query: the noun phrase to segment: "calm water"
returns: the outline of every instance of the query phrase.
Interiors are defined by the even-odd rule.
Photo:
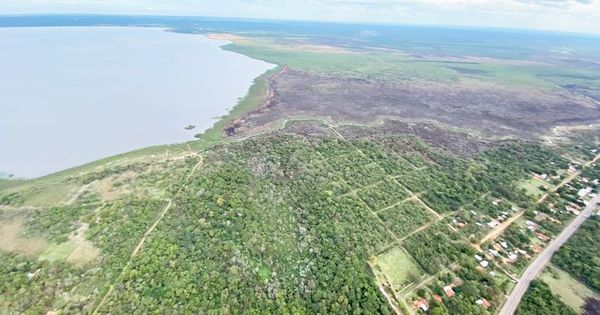
[[[193,139],[193,135],[210,127],[217,116],[225,114],[246,93],[254,78],[273,67],[273,65],[219,49],[226,42],[211,40],[199,35],[179,34],[151,28],[93,27],[0,28],[0,172],[10,172],[19,177],[36,177],[105,157],[150,145],[180,142]],[[197,125],[196,129],[188,131],[183,128],[189,124]]]

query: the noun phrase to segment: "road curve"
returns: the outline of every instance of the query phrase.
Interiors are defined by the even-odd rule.
[[[531,281],[539,274],[550,260],[555,252],[568,240],[581,225],[593,212],[596,208],[598,202],[600,202],[600,195],[593,198],[582,212],[551,242],[526,270],[520,278],[508,299],[499,313],[501,315],[510,315],[514,314],[523,296],[527,290]]]

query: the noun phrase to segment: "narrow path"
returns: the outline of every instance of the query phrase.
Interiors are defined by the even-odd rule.
[[[383,286],[378,286],[378,287],[380,291],[386,299],[387,300],[389,305],[391,306],[394,311],[396,315],[401,315],[403,314],[393,302],[392,298],[388,295]]]
[[[486,242],[491,239],[494,239],[503,233],[510,225],[521,217],[525,212],[525,210],[522,210],[495,228],[483,238],[480,240],[478,245],[477,246],[480,251],[481,251],[480,245],[484,244]]]
[[[408,197],[397,202],[389,206],[387,206],[378,210],[374,211],[375,213],[379,213],[392,208],[406,202],[413,200],[413,201],[418,199],[417,198],[414,194],[413,196]]]
[[[417,196],[415,195],[417,203],[418,202],[429,211],[433,214],[435,215],[438,220],[441,220],[444,216],[440,214],[436,211],[434,210],[425,203]]]
[[[501,310],[499,314],[502,315],[510,315],[514,314],[523,296],[526,292],[530,283],[543,269],[550,260],[555,252],[570,238],[585,221],[595,210],[597,207],[597,203],[600,202],[600,196],[597,196],[592,199],[584,210],[551,242],[526,270],[520,278],[516,286]]]
[[[588,167],[600,159],[600,153],[594,157],[594,158],[583,165],[581,170],[578,170],[570,175],[566,178],[558,185],[553,188],[540,197],[537,203],[541,203],[542,202],[548,197],[550,193],[555,193],[558,189],[574,180],[574,179],[580,175],[581,175],[583,168]]]
[[[72,205],[85,191],[89,188],[90,184],[87,184],[83,185],[74,193],[70,199],[65,202],[66,205]]]
[[[200,160],[192,169],[186,177],[186,173],[181,177],[185,178],[185,182],[182,184],[173,197],[168,199],[168,203],[154,222],[145,232],[132,252],[129,259],[123,268],[121,272],[115,279],[117,281],[126,269],[132,262],[135,257],[143,247],[146,240],[155,229],[172,206],[173,200],[183,189],[189,180],[194,174],[203,164],[204,161],[202,155],[198,154]],[[115,283],[114,284],[114,280],[109,289],[100,302],[94,310],[92,314],[98,314],[98,311],[104,306],[112,292],[113,292]],[[177,183],[181,182],[181,179]]]

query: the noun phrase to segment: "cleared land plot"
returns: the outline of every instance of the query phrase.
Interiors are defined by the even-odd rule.
[[[7,252],[14,252],[32,256],[34,256],[42,252],[48,246],[46,240],[39,238],[28,238],[23,235],[23,222],[19,220],[8,222],[4,222],[0,221],[0,250]]]
[[[418,265],[406,251],[400,247],[396,247],[388,252],[377,257],[377,261],[373,269],[376,276],[380,282],[388,282],[395,291],[399,290],[413,282],[418,280],[425,274],[418,266]]]
[[[409,197],[409,193],[395,181],[387,179],[378,184],[364,188],[358,192],[358,196],[375,211],[383,209],[401,201]]]
[[[547,190],[550,186],[548,184],[543,181],[536,178],[531,178],[529,179],[524,181],[520,183],[519,184],[519,188],[522,188],[526,190],[527,194],[537,198],[543,195],[544,191],[539,188],[541,186],[545,187]]]
[[[396,236],[400,237],[404,236],[429,222],[433,222],[435,218],[434,218],[432,213],[420,205],[413,201],[408,201],[403,203],[396,205],[378,213],[378,215],[386,225]]]
[[[600,299],[600,294],[596,293],[572,277],[566,272],[559,268],[552,265],[545,269],[540,278],[549,285],[552,291],[553,292],[558,295],[563,302],[579,312],[587,299],[590,298]]]

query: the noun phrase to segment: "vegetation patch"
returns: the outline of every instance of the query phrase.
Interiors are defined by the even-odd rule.
[[[546,192],[550,187],[547,183],[539,179],[535,178],[531,178],[529,179],[523,180],[519,185],[519,187],[524,189],[527,193],[535,198],[538,198]]]
[[[553,263],[596,291],[600,292],[600,216],[595,215],[582,224],[578,231],[567,241],[555,255],[552,260]]]
[[[590,298],[600,300],[600,294],[593,291],[572,277],[564,271],[554,266],[548,266],[544,271],[540,277],[540,279],[548,285],[553,293],[559,296],[562,302],[571,307],[576,311],[579,312],[585,304]]]
[[[418,266],[418,265],[402,247],[395,247],[389,251],[375,258],[375,263],[372,262],[374,272],[381,283],[385,283],[389,282],[391,286],[394,290],[398,291],[408,285],[421,279],[424,275],[423,271]]]
[[[402,237],[406,235],[427,223],[432,223],[435,219],[434,215],[428,210],[415,201],[409,200],[409,201],[398,204],[377,213],[377,214],[391,231],[398,237]]]
[[[378,211],[397,203],[409,197],[409,194],[404,187],[400,186],[395,180],[390,180],[386,178],[384,181],[375,185],[364,188],[357,193],[360,198],[374,211]]]
[[[553,294],[549,286],[545,282],[538,280],[533,280],[530,285],[528,290],[522,299],[516,312],[517,315],[554,315],[558,314],[565,315],[573,315],[577,314],[572,308],[563,303],[557,295]]]
[[[48,245],[44,239],[36,237],[27,237],[23,235],[24,230],[23,223],[20,219],[10,221],[0,221],[0,250],[11,253],[19,253],[31,256],[36,256],[46,249]]]

